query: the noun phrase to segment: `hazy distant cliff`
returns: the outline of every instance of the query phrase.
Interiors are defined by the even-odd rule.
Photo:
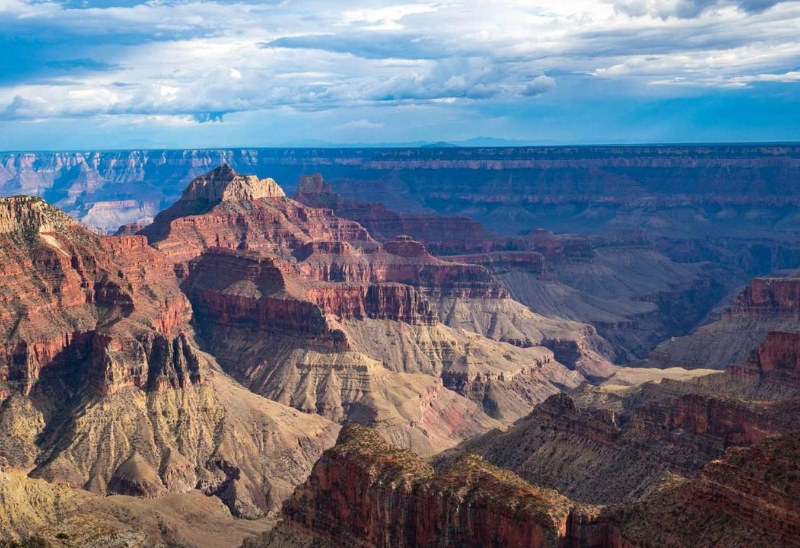
[[[467,213],[493,229],[514,232],[535,227],[595,231],[609,225],[619,226],[643,224],[637,213],[650,212],[644,227],[655,231],[681,229],[747,220],[747,226],[770,226],[797,213],[800,191],[795,183],[800,175],[800,146],[668,146],[660,147],[590,147],[398,149],[235,149],[81,152],[0,153],[0,194],[39,194],[88,224],[109,231],[124,223],[147,218],[174,202],[191,179],[225,162],[240,171],[273,178],[291,193],[302,175],[321,171],[343,197],[368,202],[380,202],[395,210],[430,210],[450,214]]]

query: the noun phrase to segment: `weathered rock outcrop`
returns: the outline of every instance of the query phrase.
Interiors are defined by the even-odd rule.
[[[306,417],[294,410],[251,394],[226,377],[212,358],[198,350],[190,323],[192,314],[189,302],[176,283],[171,262],[149,246],[143,236],[101,237],[82,228],[62,212],[35,198],[0,199],[4,231],[0,236],[0,426],[0,454],[14,466],[28,470],[31,475],[104,494],[115,493],[152,497],[198,489],[220,498],[237,515],[256,518],[273,510],[302,478],[325,446],[331,443],[339,427],[320,417]],[[296,454],[290,461],[279,458],[288,450]]]
[[[24,471],[4,466],[0,468],[0,499],[4,500],[0,515],[0,546],[7,548],[35,548],[48,547],[71,548],[113,548],[117,547],[142,548],[157,546],[200,546],[212,548],[227,548],[238,545],[243,539],[267,528],[268,524],[258,521],[235,519],[218,498],[207,496],[198,491],[180,494],[173,494],[153,499],[138,499],[126,496],[113,496],[103,497],[59,483],[52,483],[27,477]]]
[[[800,446],[796,431],[747,448],[730,448],[722,459],[711,461],[696,480],[688,481],[672,476],[653,495],[638,503],[610,510],[606,519],[619,542],[608,546],[677,546],[710,548],[718,546],[744,547],[800,546],[800,514],[797,509],[797,501],[800,496],[800,480],[797,475],[800,462]]]
[[[800,318],[800,278],[754,278],[739,299],[733,306],[731,312],[733,314],[741,314],[749,316],[764,316],[771,317],[776,316],[789,315]]]
[[[770,388],[770,380],[743,378],[739,373],[727,372],[683,382],[663,380],[658,384],[648,383],[625,392],[613,391],[605,392],[603,388],[581,387],[571,393],[552,396],[506,432],[493,432],[465,443],[453,452],[437,457],[439,467],[448,467],[457,456],[467,452],[477,452],[496,465],[513,471],[532,483],[555,489],[579,502],[607,504],[638,499],[650,492],[667,473],[695,478],[709,461],[722,457],[727,447],[757,444],[772,436],[791,431],[800,414],[800,391],[777,384]]]
[[[555,492],[534,487],[477,457],[466,457],[453,472],[435,475],[431,467],[412,453],[392,448],[377,432],[357,425],[346,425],[334,449],[327,451],[315,466],[309,479],[284,506],[282,524],[259,544],[247,542],[249,546],[281,546],[282,540],[296,532],[322,538],[333,546],[363,547],[470,546],[479,547],[544,546],[559,546],[566,533],[570,507],[569,501]]]
[[[315,412],[336,420],[349,419],[382,426],[383,431],[425,455],[443,449],[494,424],[492,418],[511,422],[528,412],[533,404],[564,387],[581,383],[583,366],[563,367],[540,342],[551,334],[565,338],[586,339],[585,326],[566,322],[556,325],[544,319],[541,331],[535,325],[540,318],[528,313],[522,333],[504,315],[516,305],[483,266],[442,260],[431,256],[424,244],[404,234],[379,245],[358,223],[337,217],[328,209],[313,208],[284,197],[258,198],[231,196],[196,214],[195,199],[180,200],[142,231],[151,243],[174,261],[184,289],[195,307],[198,326],[210,350],[236,378],[258,393],[307,412]],[[578,347],[588,353],[597,373],[613,367],[589,344]],[[406,404],[392,393],[402,384],[422,405]],[[464,306],[476,320],[463,320],[453,307]],[[498,303],[487,313],[478,310],[478,303]],[[444,319],[436,312],[440,304],[448,310]],[[226,170],[228,182],[241,177]],[[434,419],[433,409],[442,413]]]
[[[800,388],[800,333],[770,332],[759,346],[743,364],[728,367],[728,371],[735,377],[748,381],[764,382],[786,386]]]
[[[631,548],[644,546],[707,547],[722,545],[736,547],[799,546],[800,516],[795,505],[800,493],[798,438],[794,434],[773,438],[753,447],[730,449],[723,458],[707,464],[695,481],[668,474],[642,500],[604,507],[577,504],[555,491],[536,487],[474,455],[466,455],[439,474],[416,456],[390,446],[374,431],[351,424],[343,429],[336,446],[321,457],[308,480],[285,503],[280,524],[270,532],[245,541],[242,548],[290,548],[370,546],[390,548],[412,546],[471,546],[603,548]]]
[[[732,303],[723,310],[717,319],[700,327],[689,335],[662,342],[651,354],[650,359],[658,365],[670,365],[681,364],[686,367],[706,367],[722,369],[731,364],[738,364],[747,358],[770,332],[800,332],[800,278],[794,277],[784,278],[754,278]]]
[[[284,197],[283,192],[273,180],[240,175],[225,165],[192,181],[180,200],[156,216],[153,223],[140,231],[152,245],[163,252],[180,267],[177,273],[185,275],[188,261],[198,256],[209,246],[240,250],[261,251],[287,258],[303,246],[315,240],[335,242],[345,241],[370,246],[376,245],[365,229],[356,223],[337,218],[330,211],[311,208]]]

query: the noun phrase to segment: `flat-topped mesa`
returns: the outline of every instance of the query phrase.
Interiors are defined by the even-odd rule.
[[[386,242],[383,246],[386,251],[391,254],[409,258],[410,257],[423,257],[429,255],[424,243],[414,240],[411,236],[405,235],[397,235],[393,241]]]
[[[33,234],[40,233],[52,233],[66,228],[79,226],[77,222],[62,211],[48,204],[42,198],[25,196],[16,196],[7,198],[0,198],[0,234],[23,233]]]
[[[517,239],[516,244],[519,248],[539,252],[548,259],[592,259],[596,254],[593,248],[592,240],[588,237],[576,235],[556,235],[551,232],[539,229]]]
[[[222,201],[250,201],[263,198],[278,198],[285,197],[285,193],[277,183],[271,178],[261,179],[253,175],[242,175],[236,172],[226,163],[205,175],[195,178],[185,190],[182,196],[181,200],[214,203]]]
[[[735,314],[743,314],[749,316],[800,315],[800,278],[796,277],[788,278],[754,278],[729,312]]]
[[[800,333],[780,332],[770,332],[759,346],[752,353],[748,360],[742,364],[727,367],[728,372],[735,377],[748,381],[761,381],[769,383],[792,386],[800,388]]]

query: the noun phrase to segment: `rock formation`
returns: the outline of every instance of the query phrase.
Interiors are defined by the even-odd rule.
[[[623,391],[584,386],[570,393],[552,396],[506,432],[495,431],[465,443],[455,451],[437,456],[438,466],[445,467],[461,454],[475,451],[494,464],[513,471],[532,483],[555,489],[579,502],[607,504],[640,499],[670,473],[692,478],[698,475],[707,462],[722,457],[727,447],[759,444],[768,437],[792,431],[800,412],[800,392],[797,388],[797,361],[793,346],[767,338],[761,352],[764,364],[781,363],[780,370],[773,374],[743,374],[756,368],[771,369],[771,365],[745,365],[738,369],[685,381],[664,380]],[[775,351],[775,343],[782,344],[782,351]]]
[[[800,331],[800,278],[793,276],[784,278],[754,278],[732,303],[723,309],[717,319],[699,327],[689,335],[664,341],[651,353],[650,360],[659,365],[680,365],[686,367],[701,367],[722,369],[729,365],[736,364],[747,358],[769,332],[778,331],[791,332]]]
[[[237,516],[258,517],[275,509],[306,472],[323,448],[332,442],[338,427],[321,417],[305,417],[295,410],[252,395],[223,374],[213,358],[198,350],[190,323],[193,311],[174,278],[172,265],[141,236],[105,237],[86,231],[62,212],[35,198],[0,199],[2,230],[0,237],[0,327],[3,341],[0,348],[0,456],[34,476],[105,494],[117,493],[148,497],[199,490],[219,497]],[[279,458],[288,452],[295,453],[291,461]]]
[[[391,241],[400,236],[409,236],[416,240],[424,242],[429,250],[436,255],[446,255],[487,252],[502,250],[512,245],[505,239],[490,233],[479,223],[465,216],[446,216],[434,214],[399,212],[391,211],[383,204],[346,201],[337,195],[319,172],[313,175],[301,178],[295,196],[296,200],[312,207],[332,209],[337,216],[355,221],[366,228],[372,237],[382,242]]]
[[[796,431],[782,436],[771,438],[760,444],[745,448],[737,447],[729,449],[722,459],[711,461],[696,480],[690,481],[672,478],[655,493],[641,502],[611,511],[606,519],[610,523],[616,538],[624,539],[623,546],[686,546],[707,548],[718,546],[745,547],[800,546],[800,517],[796,503],[800,494],[800,482],[798,478],[798,464],[800,460],[800,447]]]
[[[263,520],[255,521],[234,518],[227,507],[216,497],[209,497],[198,491],[181,494],[172,494],[157,498],[136,498],[118,495],[103,497],[59,483],[53,483],[27,477],[24,471],[3,466],[0,470],[0,497],[3,501],[3,508],[0,512],[0,546],[18,548],[58,547],[63,548],[113,548],[118,547],[143,548],[155,546],[226,548],[240,544],[243,539],[268,529],[271,525]]]
[[[708,547],[721,545],[733,547],[797,546],[800,517],[796,507],[800,484],[797,473],[800,446],[795,434],[772,438],[753,447],[731,449],[720,459],[708,463],[695,481],[668,474],[653,491],[639,501],[604,507],[577,504],[555,491],[537,487],[473,454],[464,457],[439,474],[415,455],[391,447],[375,431],[349,424],[342,431],[336,446],[323,454],[308,479],[283,506],[281,523],[270,532],[244,541],[243,548],[290,548],[370,546],[392,548],[424,546],[628,548],[642,546]]]
[[[334,192],[319,174],[302,179],[297,192],[298,199],[311,205],[331,208],[340,216],[359,222],[370,230],[370,234],[388,246],[407,229],[431,251],[447,260],[486,267],[514,298],[539,314],[554,320],[576,320],[592,324],[602,336],[613,344],[613,352],[604,354],[624,362],[637,361],[646,357],[657,343],[668,337],[687,333],[723,295],[726,288],[725,276],[709,264],[684,265],[676,263],[657,251],[644,232],[637,229],[617,229],[610,233],[593,237],[555,233],[539,229],[515,238],[502,237],[491,233],[473,220],[425,214],[391,212],[381,204],[369,204],[347,201]]]
[[[462,546],[466,547],[559,546],[566,532],[570,508],[569,500],[552,491],[536,488],[476,457],[466,457],[453,472],[436,475],[430,466],[410,452],[393,448],[373,430],[352,423],[343,429],[336,446],[325,453],[315,466],[309,479],[284,505],[281,525],[260,541],[248,541],[245,546],[285,546],[300,534],[320,538],[330,546],[369,547]]]
[[[604,355],[605,344],[588,326],[538,317],[512,301],[484,266],[442,260],[431,255],[424,244],[404,234],[379,244],[361,225],[334,215],[330,209],[312,208],[273,192],[261,198],[229,192],[223,183],[215,187],[215,199],[198,205],[193,188],[207,188],[206,180],[234,182],[246,179],[224,166],[191,184],[184,197],[140,232],[172,261],[195,310],[201,334],[223,366],[250,389],[279,402],[338,421],[348,419],[380,426],[394,440],[423,454],[431,454],[495,425],[493,419],[512,421],[527,413],[533,404],[566,386],[577,386],[586,374],[606,376],[615,370]],[[568,368],[557,361],[545,343],[556,340],[573,343]],[[397,394],[406,393],[419,404],[406,404]],[[312,179],[305,186],[323,184]]]
[[[777,384],[787,387],[800,388],[800,333],[770,332],[759,346],[743,364],[728,367],[729,374],[746,381],[761,382],[771,384]]]

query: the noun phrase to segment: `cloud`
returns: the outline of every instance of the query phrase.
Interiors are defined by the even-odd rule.
[[[376,130],[384,128],[384,124],[372,122],[366,119],[361,119],[359,120],[355,120],[342,124],[338,126],[339,129],[350,130]]]
[[[800,82],[800,71],[792,71],[780,74],[764,74],[741,76],[734,77],[728,80],[729,83],[734,84],[742,84],[746,85],[751,83],[760,82],[787,83],[791,83]]]
[[[615,0],[614,7],[621,12],[633,16],[650,15],[665,18],[669,17],[694,18],[711,8],[723,8],[732,6],[747,12],[759,12],[764,11],[784,1],[785,0]]]
[[[192,114],[192,118],[198,123],[209,123],[222,122],[225,112],[200,112]]]
[[[523,88],[521,95],[529,97],[535,97],[552,91],[556,85],[555,79],[546,75],[540,75],[532,80],[528,85]]]
[[[281,48],[322,50],[330,52],[348,54],[369,59],[441,59],[449,56],[448,48],[442,43],[434,39],[417,35],[391,33],[387,35],[383,35],[378,39],[371,34],[342,35],[334,34],[312,34],[279,38],[265,43],[265,47]]]
[[[254,120],[262,116],[339,116],[327,126],[340,129],[371,129],[347,125],[366,122],[390,131],[391,112],[426,111],[429,119],[448,127],[470,115],[489,124],[503,118],[503,109],[534,109],[537,102],[528,99],[559,89],[548,98],[548,105],[585,104],[607,95],[621,102],[647,97],[691,97],[698,94],[747,93],[780,88],[787,97],[797,93],[795,75],[800,62],[800,0],[585,0],[555,3],[544,0],[496,0],[489,11],[479,0],[416,3],[386,0],[302,0],[257,2],[253,0],[66,0],[62,2],[30,0],[0,0],[0,49],[5,55],[0,68],[0,116],[7,121],[81,118],[81,127],[103,128],[115,117],[165,124],[170,116],[180,128],[192,124],[200,131],[236,123],[257,133]]]
[[[407,4],[405,5],[397,5],[380,8],[373,8],[350,10],[344,12],[342,20],[343,24],[362,25],[371,30],[395,30],[402,29],[403,25],[399,21],[410,15],[426,13],[436,11],[436,6],[431,4]]]

